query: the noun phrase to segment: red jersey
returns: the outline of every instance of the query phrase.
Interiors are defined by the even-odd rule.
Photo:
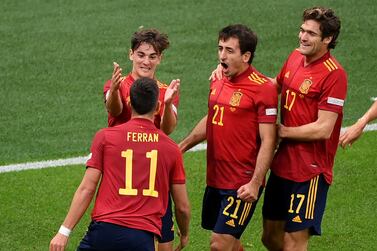
[[[169,189],[172,184],[185,184],[185,176],[181,152],[175,142],[154,126],[152,122],[146,119],[135,118],[124,124],[117,126],[100,130],[95,136],[91,148],[91,157],[87,162],[88,167],[97,169],[102,172],[101,184],[98,189],[94,207],[91,215],[93,220],[112,223],[131,228],[145,230],[160,235],[161,227],[161,218],[165,213],[168,203]]]
[[[250,66],[247,70],[230,81],[226,79],[216,80],[211,83],[208,105],[207,132],[207,185],[219,189],[236,189],[250,181],[255,167],[257,155],[260,147],[259,126],[260,123],[275,123],[277,116],[277,92],[276,88],[267,78],[257,71],[254,67]]]
[[[130,88],[135,80],[129,73],[126,77],[123,77],[119,91],[120,91],[121,99],[123,105],[123,109],[120,115],[114,117],[108,112],[108,126],[110,127],[124,123],[131,119],[130,93]],[[163,114],[164,108],[164,98],[166,90],[168,86],[158,81],[157,82],[159,89],[159,100],[161,104],[159,112],[155,116],[154,122],[157,128],[160,128],[160,125]],[[104,98],[106,101],[106,96],[111,86],[111,80],[108,80],[104,86]],[[177,95],[173,101],[173,108],[176,116],[177,114],[177,110],[179,103],[179,96]]]
[[[318,174],[323,173],[326,180],[330,185],[332,181],[334,159],[337,148],[343,114],[343,106],[346,95],[347,87],[347,79],[346,72],[333,56],[328,52],[323,57],[304,67],[304,57],[299,51],[295,50],[289,57],[278,76],[277,81],[281,88],[281,124],[288,127],[296,127],[317,121],[318,115],[318,110],[324,110],[337,113],[338,117],[330,138],[326,140],[307,141],[307,142],[285,139],[280,143],[279,148],[274,158],[271,169],[275,174],[281,177],[298,182],[303,182],[309,180]]]

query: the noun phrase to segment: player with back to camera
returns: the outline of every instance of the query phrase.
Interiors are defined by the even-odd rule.
[[[122,70],[117,63],[114,63],[112,78],[105,83],[103,92],[106,106],[108,113],[108,125],[109,127],[121,124],[126,122],[131,118],[130,95],[130,87],[134,81],[142,77],[147,77],[156,79],[160,93],[159,100],[161,104],[160,108],[154,117],[154,122],[157,128],[161,129],[168,135],[173,132],[177,124],[177,110],[179,102],[179,92],[180,80],[176,79],[172,80],[169,86],[160,82],[156,78],[156,70],[163,57],[163,52],[169,47],[170,43],[166,34],[162,33],[156,29],[145,29],[143,28],[135,32],[131,39],[131,47],[129,51],[129,58],[132,62],[132,71],[127,75],[122,77]],[[169,199],[168,209],[163,218],[163,226],[162,235],[159,239],[159,251],[169,251],[173,250],[174,228],[171,199]]]
[[[161,236],[161,218],[165,213],[167,207],[170,189],[175,206],[175,213],[178,226],[181,234],[180,243],[176,250],[180,250],[188,244],[190,212],[185,182],[185,176],[181,152],[175,142],[154,126],[154,114],[159,108],[158,95],[159,91],[155,80],[147,78],[140,78],[134,82],[130,89],[130,100],[132,111],[131,120],[118,126],[102,129],[96,133],[91,148],[91,156],[86,165],[87,167],[85,174],[74,196],[68,213],[61,227],[50,243],[50,251],[63,251],[67,244],[69,235],[87,209],[98,188],[93,210],[91,214],[92,221],[85,236],[82,240],[77,250],[130,251],[138,250],[153,251],[156,245],[156,236]]]

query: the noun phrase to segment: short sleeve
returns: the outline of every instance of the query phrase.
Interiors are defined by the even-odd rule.
[[[103,169],[103,161],[104,141],[104,130],[99,130],[94,137],[90,150],[90,157],[86,163],[86,167],[91,167],[100,170],[102,173]]]
[[[258,117],[258,123],[276,123],[278,107],[278,97],[277,90],[275,85],[269,82],[269,83],[264,84],[260,89],[258,96],[257,94],[256,102]]]
[[[328,76],[324,82],[324,87],[323,85],[319,103],[319,109],[324,110],[335,112],[339,114],[342,112],[347,91],[347,77],[345,71],[340,69],[332,72]]]
[[[105,103],[107,99],[107,95],[109,94],[107,94],[110,89],[111,85],[111,80],[108,80],[104,85],[103,90],[103,94],[104,101]]]
[[[176,155],[176,159],[175,164],[171,171],[170,178],[172,184],[185,184],[185,173],[182,155],[178,148],[177,147]]]

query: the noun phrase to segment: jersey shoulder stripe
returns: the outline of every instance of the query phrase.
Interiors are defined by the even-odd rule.
[[[260,85],[265,83],[269,81],[264,77],[259,75],[255,72],[252,72],[248,77],[248,79],[252,82],[256,84],[259,84]]]

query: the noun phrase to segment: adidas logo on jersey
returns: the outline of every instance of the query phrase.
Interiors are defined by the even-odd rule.
[[[284,77],[287,78],[289,78],[290,74],[290,71],[289,71],[287,72],[286,72]]]
[[[229,220],[225,223],[230,226],[235,227],[235,224],[233,219]]]
[[[298,215],[292,219],[292,222],[301,223],[302,223],[302,221],[299,215]]]

